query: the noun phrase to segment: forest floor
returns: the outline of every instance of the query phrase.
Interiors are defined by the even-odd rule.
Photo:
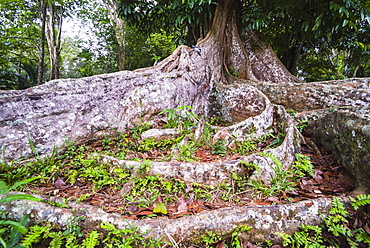
[[[314,167],[314,172],[313,176],[308,175],[300,179],[293,191],[282,191],[275,195],[269,196],[258,194],[251,197],[251,192],[235,189],[243,185],[237,185],[238,181],[231,181],[232,187],[230,197],[225,197],[225,191],[212,188],[204,188],[200,190],[210,192],[194,196],[195,195],[188,192],[193,190],[192,185],[185,184],[186,189],[179,189],[178,194],[171,192],[152,193],[157,197],[153,200],[150,196],[145,200],[136,198],[131,201],[123,198],[122,193],[132,190],[118,187],[114,185],[104,185],[97,189],[94,180],[77,179],[72,183],[68,183],[63,173],[57,172],[60,176],[55,181],[49,180],[43,183],[34,184],[27,187],[28,193],[36,193],[52,197],[57,197],[63,199],[66,207],[69,201],[74,201],[102,208],[105,212],[121,214],[125,218],[136,219],[166,215],[170,218],[176,218],[186,215],[195,214],[205,210],[209,210],[235,206],[249,206],[292,203],[304,200],[322,197],[344,196],[354,190],[354,182],[344,168],[336,163],[331,153],[322,146],[319,141],[312,140],[316,145],[315,150],[304,144],[301,149],[301,154],[308,156]],[[213,154],[209,146],[204,145],[196,150],[195,155],[198,159],[197,162],[212,162],[228,160],[235,160],[242,157],[239,153],[224,156]],[[151,149],[146,152],[127,153],[125,157],[157,161],[170,154],[170,149]],[[107,137],[78,144],[83,147],[86,154],[107,149]],[[165,187],[159,182],[154,184],[147,181],[148,187]],[[67,163],[59,170],[63,171],[71,169],[71,163]],[[165,202],[161,206],[166,210],[158,210],[158,202]]]

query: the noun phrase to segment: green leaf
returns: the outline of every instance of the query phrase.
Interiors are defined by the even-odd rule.
[[[0,221],[0,225],[9,225],[11,226],[19,232],[23,234],[27,233],[27,231],[28,231],[26,227],[25,227],[20,223],[15,221],[5,220],[4,221]]]
[[[342,27],[345,27],[349,22],[350,21],[346,19],[344,20],[343,21]]]
[[[6,194],[10,192],[10,190],[8,186],[4,181],[0,181],[0,195],[2,194]]]
[[[39,177],[34,177],[21,181],[17,182],[12,186],[8,189],[13,190],[17,188],[22,185],[26,184],[35,180],[42,178],[43,177],[37,176]]]
[[[167,210],[163,202],[157,202],[157,203],[154,209],[153,210],[154,213],[158,213],[167,214]]]
[[[24,194],[15,194],[13,195],[9,195],[0,200],[0,203],[2,203],[18,200],[23,200],[36,201],[40,201],[40,198],[35,197],[30,195]]]

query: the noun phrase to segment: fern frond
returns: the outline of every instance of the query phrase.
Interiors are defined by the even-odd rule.
[[[49,247],[52,248],[60,248],[63,244],[63,240],[64,236],[62,232],[60,230],[59,232],[55,232],[49,233],[48,237],[52,238],[54,239],[50,242]]]
[[[356,196],[357,200],[356,200],[352,198],[351,197],[352,203],[352,205],[355,210],[357,210],[360,208],[358,207],[364,206],[370,204],[370,195],[362,194]]]
[[[348,216],[348,213],[345,208],[343,203],[341,202],[339,197],[333,197],[332,203],[331,204],[332,206],[330,210],[329,209],[329,214],[335,215],[339,215],[344,217]]]
[[[77,242],[77,238],[75,236],[71,235],[70,234],[67,238],[65,246],[67,248],[74,248],[78,247]]]
[[[49,232],[51,228],[50,227],[40,226],[32,226],[34,227],[30,227],[31,232],[26,235],[22,241],[21,244],[24,248],[32,247],[32,244],[35,243],[39,242],[44,235],[44,234]]]
[[[365,243],[370,244],[370,236],[363,228],[359,228],[359,229],[354,230],[355,234],[356,241]]]
[[[97,245],[99,244],[99,233],[96,231],[92,231],[88,237],[84,240],[82,246],[86,248],[93,248]]]

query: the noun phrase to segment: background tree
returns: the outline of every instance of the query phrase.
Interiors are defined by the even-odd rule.
[[[104,5],[108,11],[111,20],[114,24],[114,28],[118,45],[117,57],[118,59],[118,66],[119,70],[124,70],[125,68],[125,58],[126,32],[126,25],[124,20],[120,18],[119,17],[117,11],[118,7],[118,3],[117,0],[103,0]]]
[[[272,46],[283,63],[292,74],[297,75],[298,64],[300,56],[308,52],[312,54],[320,49],[322,53],[327,53],[327,50],[336,50],[336,54],[348,53],[348,58],[342,61],[348,69],[342,76],[356,76],[356,74],[348,73],[367,61],[366,58],[361,55],[369,49],[363,44],[369,44],[369,5],[368,1],[360,0],[343,0],[327,1],[323,0],[305,1],[274,1],[259,0],[255,1],[246,1],[242,14],[242,19],[247,28],[251,30],[262,32]],[[350,62],[349,58],[355,56],[356,64]],[[322,56],[323,61],[329,57]],[[303,64],[310,61],[303,61]]]
[[[39,33],[39,27],[37,23],[38,17],[37,15],[38,7],[34,2],[20,0],[14,1],[6,0],[0,2],[0,85],[0,89],[21,89],[29,87],[36,84],[37,80],[37,71],[38,53],[37,48]]]

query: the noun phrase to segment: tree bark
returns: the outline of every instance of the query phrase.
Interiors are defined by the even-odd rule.
[[[55,6],[53,2],[49,2],[47,5],[47,12],[46,33],[46,37],[48,42],[50,61],[50,80],[59,79],[60,75],[60,55],[61,37],[61,33],[63,14],[63,6]]]
[[[41,18],[40,18],[42,23],[41,26],[40,42],[39,55],[39,59],[38,72],[37,85],[41,85],[43,83],[44,77],[44,73],[45,67],[44,63],[45,53],[45,39],[46,19],[46,4],[44,0],[40,0],[40,12]]]
[[[105,6],[109,12],[111,20],[115,21],[114,22],[114,27],[118,44],[118,55],[117,53],[118,61],[118,66],[120,71],[125,69],[125,51],[126,37],[125,39],[126,33],[125,29],[126,27],[125,22],[123,19],[119,18],[117,13],[118,5],[117,1],[115,0],[103,0],[103,2]]]

